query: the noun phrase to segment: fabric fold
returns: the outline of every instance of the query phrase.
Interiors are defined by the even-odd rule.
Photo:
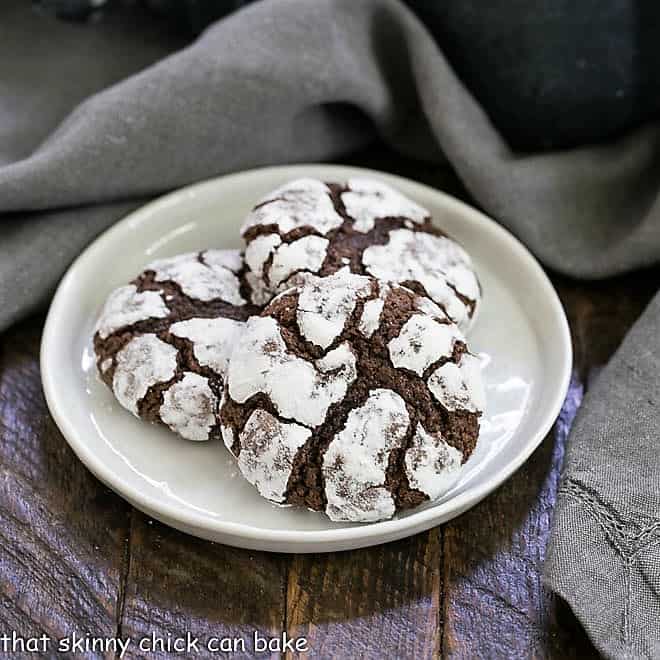
[[[576,417],[568,444],[545,568],[547,585],[568,602],[599,650],[609,658],[654,658],[660,655],[660,447],[660,300],[658,294],[624,340],[621,346],[585,397]]]
[[[46,306],[65,268],[106,228],[143,204],[148,200],[132,200],[127,202],[80,207],[37,213],[24,213],[8,214],[0,218],[0,329]]]
[[[415,16],[396,0],[326,0],[312,4],[299,0],[275,0],[250,6],[209,28],[194,44],[81,103],[38,149],[26,158],[0,168],[0,211],[22,211],[105,202],[155,194],[214,175],[274,163],[331,160],[363,145],[376,135],[408,153],[421,143],[432,143],[431,157],[442,153],[451,163],[472,195],[490,213],[514,232],[549,266],[568,275],[591,278],[616,274],[657,261],[660,250],[660,212],[656,203],[660,177],[660,127],[649,125],[612,144],[539,154],[512,153],[478,104],[454,74],[438,45]],[[339,105],[354,111],[335,114],[327,110]],[[358,116],[368,117],[370,124],[354,120]]]

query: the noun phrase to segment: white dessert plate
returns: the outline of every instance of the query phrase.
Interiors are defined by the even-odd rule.
[[[41,351],[42,378],[47,402],[58,427],[79,458],[99,479],[139,509],[169,525],[199,537],[246,548],[285,552],[336,551],[382,543],[420,532],[455,517],[480,501],[519,468],[548,433],[560,410],[569,382],[572,358],[568,326],[560,301],[541,267],[517,239],[482,213],[432,188],[380,172],[330,165],[305,165],[261,169],[215,179],[174,192],[139,209],[105,232],[75,261],[59,285],[46,322]],[[343,180],[356,176],[375,177],[391,184],[430,210],[439,226],[461,242],[472,255],[485,293],[480,315],[469,338],[472,351],[481,355],[488,400],[478,447],[463,468],[460,480],[442,499],[386,521],[368,524],[331,523],[324,514],[291,507],[278,507],[262,499],[242,476],[222,442],[192,443],[179,438],[166,429],[143,423],[119,406],[96,374],[91,341],[95,320],[110,290],[133,279],[149,261],[187,251],[240,246],[239,228],[246,213],[260,197],[287,180],[309,175],[326,180]]]

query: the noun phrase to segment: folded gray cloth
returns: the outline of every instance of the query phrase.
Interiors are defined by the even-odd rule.
[[[450,67],[441,50],[419,21],[398,0],[272,0],[254,5],[212,26],[192,45],[80,103],[56,129],[57,121],[85,95],[104,87],[176,46],[162,33],[138,49],[134,30],[112,40],[97,27],[86,36],[88,50],[81,53],[68,43],[68,26],[55,27],[45,18],[11,42],[0,39],[0,82],[11,90],[0,117],[0,247],[0,327],[4,327],[44,301],[60,273],[90,238],[142,198],[210,176],[265,164],[333,159],[378,137],[400,151],[430,160],[449,161],[478,203],[521,238],[545,264],[572,276],[602,277],[657,262],[660,256],[660,210],[656,201],[660,184],[660,124],[649,125],[609,145],[531,155],[512,152]],[[657,302],[600,381],[601,400],[593,393],[573,435],[548,564],[548,581],[571,605],[600,650],[610,656],[653,654],[660,639],[660,626],[647,625],[660,600],[660,559],[652,543],[641,544],[658,529],[657,491],[660,486],[660,455],[652,440],[660,437],[660,415],[652,415],[652,402],[642,418],[633,402],[646,395],[658,402]],[[0,8],[0,29],[11,34],[27,20],[21,3],[14,0]],[[33,70],[35,51],[51,58],[47,79]],[[588,565],[581,555],[596,557],[597,566]],[[594,448],[594,437],[608,442]],[[34,37],[40,29],[48,38]]]
[[[45,147],[58,126],[77,105],[99,90],[110,86],[158,60],[183,44],[182,40],[147,16],[131,11],[116,12],[102,24],[81,25],[64,23],[35,12],[27,0],[3,0],[0,4],[0,169],[3,179],[0,189],[0,330],[44,304],[67,266],[93,238],[115,221],[140,204],[139,199],[100,204],[92,198],[93,205],[81,206],[81,200],[72,199],[69,209],[43,205],[40,213],[29,212],[32,204],[10,206],[11,185],[32,189],[33,201],[41,198],[40,184],[17,181],[13,185],[6,180],[22,170],[27,171],[41,144]],[[78,174],[80,167],[91,167],[90,175],[105,176],[89,153],[84,165],[77,166],[52,164],[51,179],[57,183]],[[104,158],[99,152],[96,161]],[[81,191],[85,184],[80,178]]]
[[[660,296],[656,296],[586,396],[575,420],[567,450],[546,566],[547,581],[551,588],[569,602],[592,639],[603,653],[616,658],[660,658],[660,391]]]

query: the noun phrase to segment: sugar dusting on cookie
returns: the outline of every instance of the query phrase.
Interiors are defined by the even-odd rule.
[[[460,451],[448,444],[441,433],[429,434],[422,425],[418,424],[410,446],[405,454],[405,468],[410,487],[425,493],[432,501],[441,496],[455,484],[460,474],[460,469],[463,457]]]
[[[269,272],[269,279],[271,286],[276,287],[296,272],[315,272],[320,269],[326,257],[329,240],[318,236],[309,235],[287,244],[283,244],[273,251],[272,263]]]
[[[246,330],[235,350],[228,371],[229,393],[233,400],[240,403],[259,393],[267,394],[282,416],[312,427],[322,424],[330,405],[344,397],[348,387],[355,377],[355,358],[347,346],[339,346],[320,360],[310,361],[292,354],[288,351],[275,320],[270,317],[254,317],[247,322]]]
[[[343,219],[336,211],[330,195],[330,189],[322,182],[315,179],[307,178],[290,182],[277,189],[261,200],[255,209],[247,216],[241,231],[242,236],[253,226],[262,225],[276,225],[280,233],[284,234],[298,228],[307,227],[323,235],[343,224]]]
[[[310,275],[303,280],[298,301],[297,318],[301,333],[307,340],[323,348],[327,348],[342,332],[347,320],[353,313],[359,299],[364,298],[371,292],[372,282],[369,278],[352,274],[347,267],[333,275],[323,278]]]
[[[192,342],[194,355],[201,366],[209,367],[220,375],[224,375],[228,367],[230,356],[244,323],[233,319],[220,318],[194,318],[173,324],[170,328],[170,332],[175,336],[188,339]]]
[[[138,292],[136,285],[126,285],[114,290],[108,297],[94,330],[104,339],[114,332],[138,322],[152,318],[166,318],[169,314],[169,309],[165,304],[159,291],[148,291]]]
[[[241,287],[246,287],[243,259],[238,250],[207,250],[159,260],[151,264],[130,284],[119,288],[110,294],[96,326],[94,345],[100,377],[113,391],[119,403],[133,413],[149,421],[162,423],[188,440],[206,440],[218,434],[218,402],[231,352],[245,321],[254,310],[240,294]]]
[[[163,422],[173,430],[189,440],[198,441],[207,440],[211,429],[217,422],[217,413],[218,399],[209,385],[208,379],[195,373],[186,372],[182,379],[166,389],[163,395],[163,403],[160,408],[160,416]]]
[[[240,451],[238,462],[242,473],[250,483],[254,484],[261,495],[276,502],[280,502],[284,500],[287,483],[292,470],[294,458],[298,449],[305,444],[312,432],[307,428],[294,423],[285,423],[263,410],[257,409],[250,416],[240,437]]]
[[[398,335],[389,342],[388,347],[391,361],[395,367],[409,369],[422,376],[426,369],[441,358],[451,356],[453,351],[455,342],[462,339],[462,336],[454,324],[446,323],[441,323],[424,314],[414,314],[404,325]]]
[[[175,375],[177,366],[177,349],[152,334],[145,334],[131,340],[116,356],[116,366],[113,379],[113,390],[120,404],[135,414],[138,415],[138,403],[152,386],[169,381]]]
[[[216,299],[220,299],[234,305],[242,305],[246,303],[240,292],[240,282],[236,274],[223,263],[219,262],[211,256],[208,263],[201,261],[196,254],[191,253],[169,258],[158,260],[149,265],[148,269],[154,271],[156,282],[172,282],[178,285],[184,294],[194,299],[207,302]]]
[[[373,245],[364,250],[362,261],[367,272],[382,280],[396,282],[415,282],[421,285],[429,297],[443,308],[453,321],[463,328],[468,327],[470,322],[470,311],[465,302],[458,297],[457,293],[474,302],[478,301],[480,297],[479,285],[473,270],[469,256],[457,243],[445,237],[403,229],[390,231],[388,243],[381,245]]]
[[[353,218],[353,228],[357,231],[367,233],[373,229],[377,220],[390,217],[402,217],[414,223],[420,223],[430,217],[430,213],[425,209],[386,184],[376,180],[361,178],[353,178],[348,181],[346,191],[341,194],[341,199],[348,215]]]
[[[435,397],[447,410],[454,411],[460,409],[474,412],[484,410],[485,398],[480,369],[480,363],[478,358],[469,354],[463,354],[459,365],[448,362],[439,367],[429,376],[428,387]]]
[[[350,412],[343,430],[334,437],[323,457],[323,472],[327,502],[326,512],[331,520],[343,520],[367,522],[389,517],[395,512],[394,498],[385,486],[386,474],[390,452],[402,445],[410,420],[403,399],[393,391],[385,389],[374,389],[363,406]]]

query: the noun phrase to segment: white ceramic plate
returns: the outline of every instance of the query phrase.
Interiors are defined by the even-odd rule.
[[[287,552],[305,552],[340,550],[382,543],[419,532],[455,517],[477,503],[520,467],[547,434],[557,416],[568,387],[571,364],[571,345],[567,322],[556,293],[537,262],[517,240],[497,224],[469,206],[428,187],[380,172],[345,167],[307,165],[262,169],[224,177],[182,189],[137,210],[102,235],[73,264],[59,286],[45,325],[41,357],[42,378],[49,408],[62,433],[81,460],[100,480],[146,513],[174,527],[200,537],[242,547]],[[233,459],[221,442],[190,443],[165,430],[139,421],[119,406],[95,373],[91,341],[93,325],[106,296],[114,288],[129,281],[151,260],[191,250],[240,246],[238,231],[243,218],[258,198],[287,180],[309,175],[328,180],[343,180],[356,175],[381,178],[431,210],[438,225],[464,244],[473,257],[485,293],[481,313],[469,340],[473,351],[481,353],[488,400],[478,447],[464,467],[458,484],[440,500],[386,522],[367,524],[331,523],[323,514],[269,504],[239,475]]]

